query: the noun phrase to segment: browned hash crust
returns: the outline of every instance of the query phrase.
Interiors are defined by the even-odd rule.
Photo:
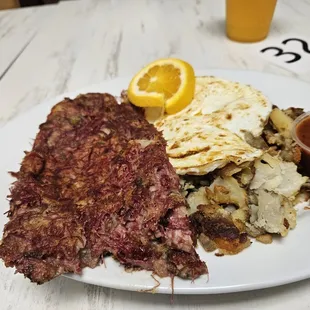
[[[192,235],[185,209],[185,201],[179,190],[179,180],[165,153],[165,142],[159,132],[144,119],[142,115],[130,104],[119,105],[110,94],[89,94],[80,96],[73,100],[66,99],[54,106],[45,123],[41,124],[31,152],[26,153],[19,172],[14,174],[17,179],[11,188],[9,220],[4,229],[3,239],[0,248],[0,256],[4,261],[6,266],[14,267],[32,281],[42,283],[66,272],[80,273],[84,266],[95,267],[101,262],[104,255],[110,253],[123,264],[142,268],[153,271],[160,276],[179,276],[193,279],[207,272],[205,264],[201,262],[193,247]]]
[[[220,250],[220,253],[227,254],[237,254],[250,245],[250,241],[248,238],[246,233],[235,224],[230,216],[224,216],[220,211],[222,207],[215,205],[199,205],[196,212],[191,215],[191,222],[195,231],[197,236],[204,246],[202,237],[207,237],[208,241],[208,246],[213,245],[212,251],[217,248]]]

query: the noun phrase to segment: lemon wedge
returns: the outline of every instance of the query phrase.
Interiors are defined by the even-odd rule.
[[[168,114],[174,114],[180,111],[190,104],[194,96],[195,88],[195,74],[192,66],[183,60],[171,58],[160,59],[151,63],[138,72],[131,81],[128,90],[128,98],[136,106],[147,108],[153,107],[162,108]]]

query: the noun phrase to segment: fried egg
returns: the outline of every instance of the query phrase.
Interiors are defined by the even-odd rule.
[[[218,168],[222,168],[229,163],[234,163],[237,165],[254,160],[262,155],[262,151],[254,148],[245,142],[242,138],[226,129],[223,129],[210,124],[207,116],[198,116],[180,117],[165,119],[156,123],[157,129],[162,132],[167,142],[166,150],[171,163],[178,174],[182,175],[186,174],[199,175],[204,175]]]
[[[217,127],[227,129],[243,138],[245,131],[251,132],[253,136],[260,136],[272,110],[272,105],[266,96],[252,86],[213,77],[205,77],[196,77],[196,87],[194,99],[189,106],[177,114],[171,116],[172,118],[182,116],[180,115],[192,116],[207,115],[209,123]]]
[[[239,165],[246,162],[250,162],[263,155],[262,151],[251,147],[244,139],[245,132],[250,132],[254,136],[260,136],[268,119],[273,106],[266,97],[259,91],[248,85],[212,77],[197,77],[195,95],[192,102],[188,107],[176,114],[163,116],[153,124],[162,133],[167,142],[167,152],[171,163],[179,174],[188,174],[203,175],[231,163]]]

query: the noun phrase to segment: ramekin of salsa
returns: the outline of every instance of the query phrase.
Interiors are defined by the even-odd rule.
[[[302,154],[302,164],[306,169],[309,174],[310,174],[310,111],[299,116],[294,122],[292,128],[292,136],[293,138],[296,142],[302,149],[303,153]]]

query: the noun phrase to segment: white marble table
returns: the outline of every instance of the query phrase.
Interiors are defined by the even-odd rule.
[[[172,56],[183,58],[198,68],[216,68],[249,69],[291,76],[310,82],[310,72],[298,76],[290,72],[275,66],[258,57],[254,57],[249,44],[239,44],[228,40],[224,33],[224,1],[214,0],[110,0],[82,0],[62,2],[57,5],[0,12],[0,126],[16,116],[47,98],[113,77],[131,75],[144,64],[159,57]],[[61,278],[41,286],[32,285],[20,275],[14,275],[13,270],[4,268],[1,263],[0,270],[0,310],[29,309],[33,310],[50,309],[82,310],[109,309],[198,309],[310,309],[310,280],[275,288],[257,291],[223,295],[185,296],[175,296],[173,306],[170,302],[170,296],[145,294],[121,291],[88,285]],[[310,0],[279,0],[273,25],[270,36],[275,37],[290,32],[309,34],[310,24]]]

